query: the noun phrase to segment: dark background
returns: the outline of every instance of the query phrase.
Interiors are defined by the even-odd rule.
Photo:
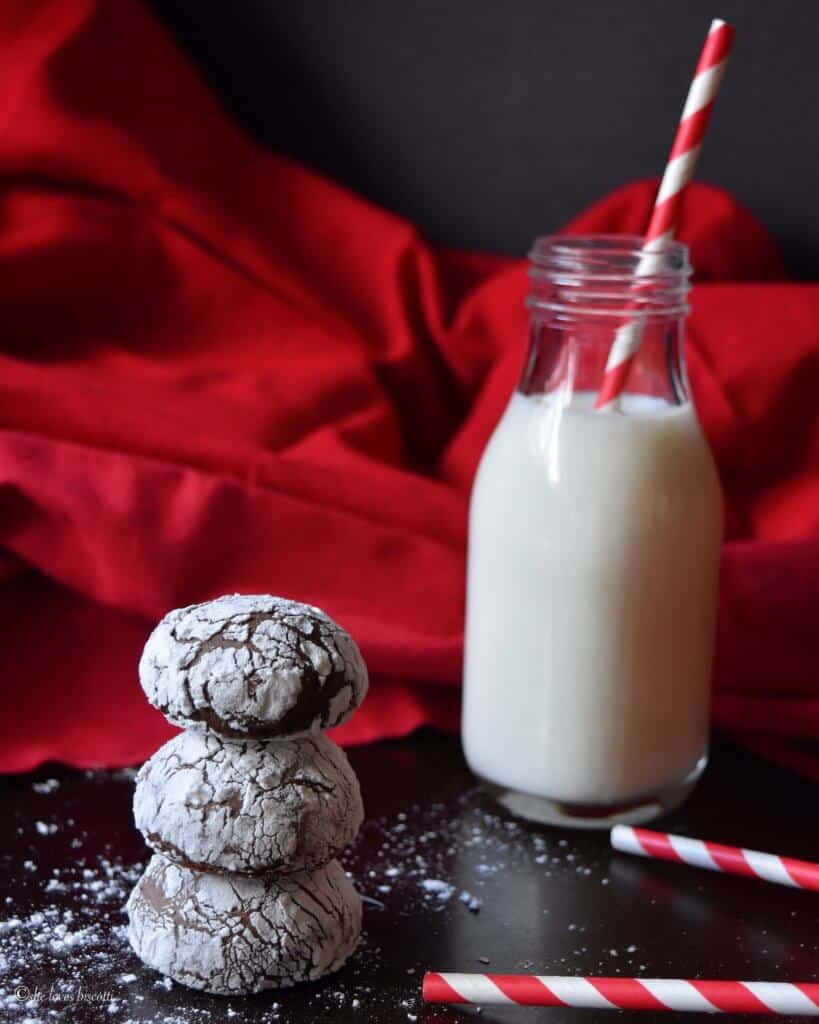
[[[605,192],[630,180],[660,173],[700,48],[712,16],[724,17],[738,28],[732,61],[698,170],[698,178],[726,187],[756,214],[777,239],[795,276],[819,278],[819,118],[819,2],[808,0],[524,0],[318,0],[278,3],[272,0],[151,0],[152,5],[200,66],[215,92],[251,133],[268,146],[290,154],[415,222],[434,242],[459,247],[522,255],[535,234],[551,231]]]

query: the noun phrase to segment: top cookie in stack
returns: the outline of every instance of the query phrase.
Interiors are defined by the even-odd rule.
[[[164,618],[148,640],[139,665],[140,681],[149,701],[173,723],[183,728],[206,727],[223,737],[243,739],[289,738],[334,727],[349,719],[367,693],[368,673],[359,649],[348,633],[318,608],[274,596],[230,595],[173,611]]]

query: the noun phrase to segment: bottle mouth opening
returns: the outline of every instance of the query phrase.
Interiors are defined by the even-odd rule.
[[[645,247],[641,236],[623,235],[592,235],[588,236],[554,235],[537,238],[531,250],[529,275],[532,285],[527,305],[533,313],[543,311],[562,318],[582,315],[620,317],[626,314],[643,317],[681,316],[688,312],[686,298],[690,288],[691,269],[687,246],[674,240],[660,248]]]
[[[688,246],[678,241],[667,242],[660,250],[645,246],[642,236],[630,235],[601,234],[584,236],[562,235],[544,236],[536,239],[529,254],[534,271],[546,271],[552,269],[569,273],[573,272],[606,279],[628,281],[635,277],[641,262],[650,256],[650,270],[647,276],[657,277],[688,278],[691,273]]]

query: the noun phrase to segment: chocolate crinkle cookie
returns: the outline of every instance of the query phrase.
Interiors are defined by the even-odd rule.
[[[153,632],[144,650],[139,667],[140,681],[149,701],[173,723],[184,728],[205,727],[230,738],[275,738],[317,732],[340,724],[353,713],[367,693],[368,674],[359,649],[350,635],[318,608],[269,595],[232,595],[169,612]]]
[[[364,817],[359,784],[343,751],[324,735],[308,736],[289,741],[226,740],[207,730],[182,732],[159,749],[139,771],[133,805],[136,824],[151,847],[175,862],[203,870],[252,874],[297,871],[317,867],[333,859],[355,837]]]
[[[336,860],[317,870],[279,877],[251,878],[202,873],[172,863],[157,853],[152,859],[128,900],[128,936],[135,951],[146,964],[184,985],[218,994],[251,993],[314,979],[338,969],[355,949],[361,930],[361,899]]]

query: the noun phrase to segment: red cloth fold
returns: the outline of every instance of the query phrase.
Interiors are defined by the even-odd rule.
[[[260,152],[226,117],[160,27],[135,0],[6,0],[0,12],[0,639],[4,656],[0,770],[22,770],[50,757],[81,765],[130,763],[145,757],[173,730],[145,702],[135,677],[138,654],[151,625],[169,608],[229,591],[270,591],[320,604],[358,637],[375,679],[369,701],[337,737],[346,743],[404,734],[422,724],[456,727],[461,656],[466,507],[475,464],[519,373],[526,342],[523,263],[433,250],[409,225],[287,160]],[[687,358],[700,414],[720,465],[728,506],[716,673],[715,721],[757,749],[819,776],[819,410],[819,287],[786,283],[778,254],[762,228],[724,192],[698,185],[689,196],[681,230],[698,271]],[[568,225],[575,231],[642,231],[656,183],[643,182],[619,190]]]

